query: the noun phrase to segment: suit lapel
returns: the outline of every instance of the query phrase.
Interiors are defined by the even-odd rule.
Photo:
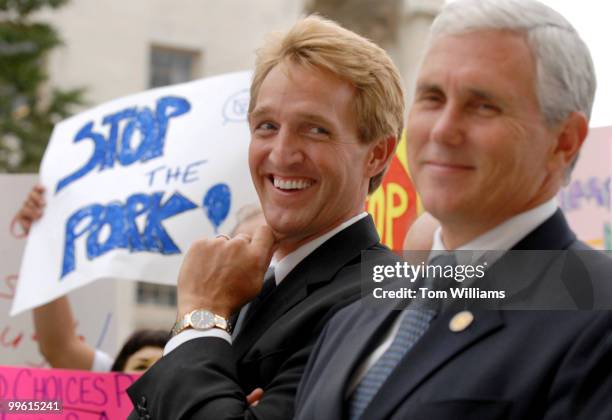
[[[553,215],[530,233],[512,248],[514,250],[558,250],[567,249],[572,242],[576,241],[576,237],[569,227],[561,210],[558,209]]]
[[[332,355],[327,366],[333,370],[333,375],[327,375],[326,381],[318,385],[317,392],[312,394],[317,400],[315,406],[316,418],[341,418],[345,400],[345,394],[349,383],[355,370],[380,342],[391,326],[392,321],[402,312],[398,311],[378,310],[369,308],[365,309],[361,300],[361,316],[357,319],[350,319],[351,323],[360,327],[357,331],[353,330],[345,336],[340,347]]]
[[[236,357],[239,359],[243,358],[253,345],[262,335],[279,317],[305,298],[307,295],[307,290],[304,284],[298,281],[285,283],[288,277],[276,289],[262,304],[258,309],[243,325],[234,341],[233,345]]]
[[[368,249],[380,241],[371,217],[368,215],[335,235],[322,244],[297,265],[242,327],[234,342],[234,349],[237,359],[241,359],[269,327],[285,313],[308,296],[315,289],[331,281],[336,273],[351,261],[360,258],[362,250]]]
[[[395,409],[400,404],[414,392],[416,388],[451,359],[486,337],[502,330],[504,325],[502,312],[498,311],[474,310],[475,321],[464,331],[457,333],[450,332],[449,323],[457,311],[451,309],[441,314],[431,325],[429,329],[407,354],[382,387],[364,412],[362,418],[370,420],[386,419],[390,417]],[[569,228],[561,211],[557,212],[518,243],[512,250],[533,250],[566,249],[576,238]]]
[[[503,327],[503,322],[500,313],[495,311],[475,311],[475,320],[469,328],[462,332],[456,333],[451,332],[449,328],[450,319],[455,315],[454,311],[449,311],[436,319],[424,335],[406,355],[379,391],[363,414],[362,418],[375,420],[389,418],[395,408],[407,398],[424,381],[449,360],[483,338],[495,332]]]
[[[577,239],[569,228],[561,211],[557,209],[557,212],[524,238],[512,248],[513,252],[505,254],[487,270],[486,281],[483,287],[493,290],[507,290],[505,303],[512,305],[515,301],[520,303],[527,297],[539,299],[534,290],[544,281],[545,273],[560,255],[561,251],[566,248]],[[552,296],[549,289],[544,299],[550,300]],[[534,250],[555,251],[560,252],[529,252]]]

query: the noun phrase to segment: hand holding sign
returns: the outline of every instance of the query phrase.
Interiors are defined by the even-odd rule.
[[[259,226],[252,239],[248,235],[240,234],[229,240],[224,237],[199,240],[192,245],[186,255],[180,270],[178,282],[178,315],[182,316],[196,309],[205,309],[222,316],[228,318],[244,304],[254,298],[261,289],[264,275],[269,265],[274,249],[276,240],[269,226]]]
[[[32,189],[20,209],[15,216],[11,224],[11,232],[17,237],[23,237],[27,236],[31,227],[34,222],[42,217],[45,205],[44,192],[45,191],[44,187],[40,185],[36,185]],[[20,226],[23,233],[19,234],[15,232],[16,225]]]

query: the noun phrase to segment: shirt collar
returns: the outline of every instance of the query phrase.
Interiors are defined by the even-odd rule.
[[[481,251],[473,254],[472,260],[477,260],[487,251],[508,251],[522,239],[554,214],[557,208],[556,198],[553,198],[548,201],[536,207],[512,217],[469,242],[457,248],[456,251]],[[441,229],[439,226],[434,233],[432,248],[430,259],[441,252],[448,251],[443,243],[441,233]],[[466,253],[458,253],[458,261],[462,255],[469,255]],[[496,255],[501,256],[501,252],[497,252]],[[489,257],[488,261],[492,262]]]
[[[275,272],[275,279],[277,287],[285,277],[305,258],[316,249],[333,236],[367,216],[368,212],[362,212],[356,216],[352,217],[326,233],[306,243],[287,255],[279,261],[272,260],[271,264],[274,268]]]

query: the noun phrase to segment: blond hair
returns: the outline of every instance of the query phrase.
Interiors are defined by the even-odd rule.
[[[367,143],[392,137],[399,140],[403,128],[404,96],[399,72],[386,52],[381,48],[368,40],[330,20],[315,15],[311,15],[299,21],[286,33],[271,37],[262,48],[257,51],[256,65],[250,92],[249,114],[253,111],[261,85],[268,74],[273,68],[284,60],[291,60],[292,63],[326,70],[351,84],[355,89],[354,111],[359,125],[358,130],[360,141]],[[374,192],[381,182],[386,169],[371,178],[369,185],[369,193]]]

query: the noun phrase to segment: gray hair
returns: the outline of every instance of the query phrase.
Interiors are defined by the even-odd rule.
[[[440,36],[454,35],[483,30],[508,30],[524,34],[535,61],[537,74],[536,86],[540,109],[547,125],[554,127],[563,121],[573,112],[582,112],[590,119],[596,87],[596,79],[591,55],[586,45],[572,25],[558,12],[535,0],[459,0],[445,6],[433,23],[430,35],[430,43]]]

